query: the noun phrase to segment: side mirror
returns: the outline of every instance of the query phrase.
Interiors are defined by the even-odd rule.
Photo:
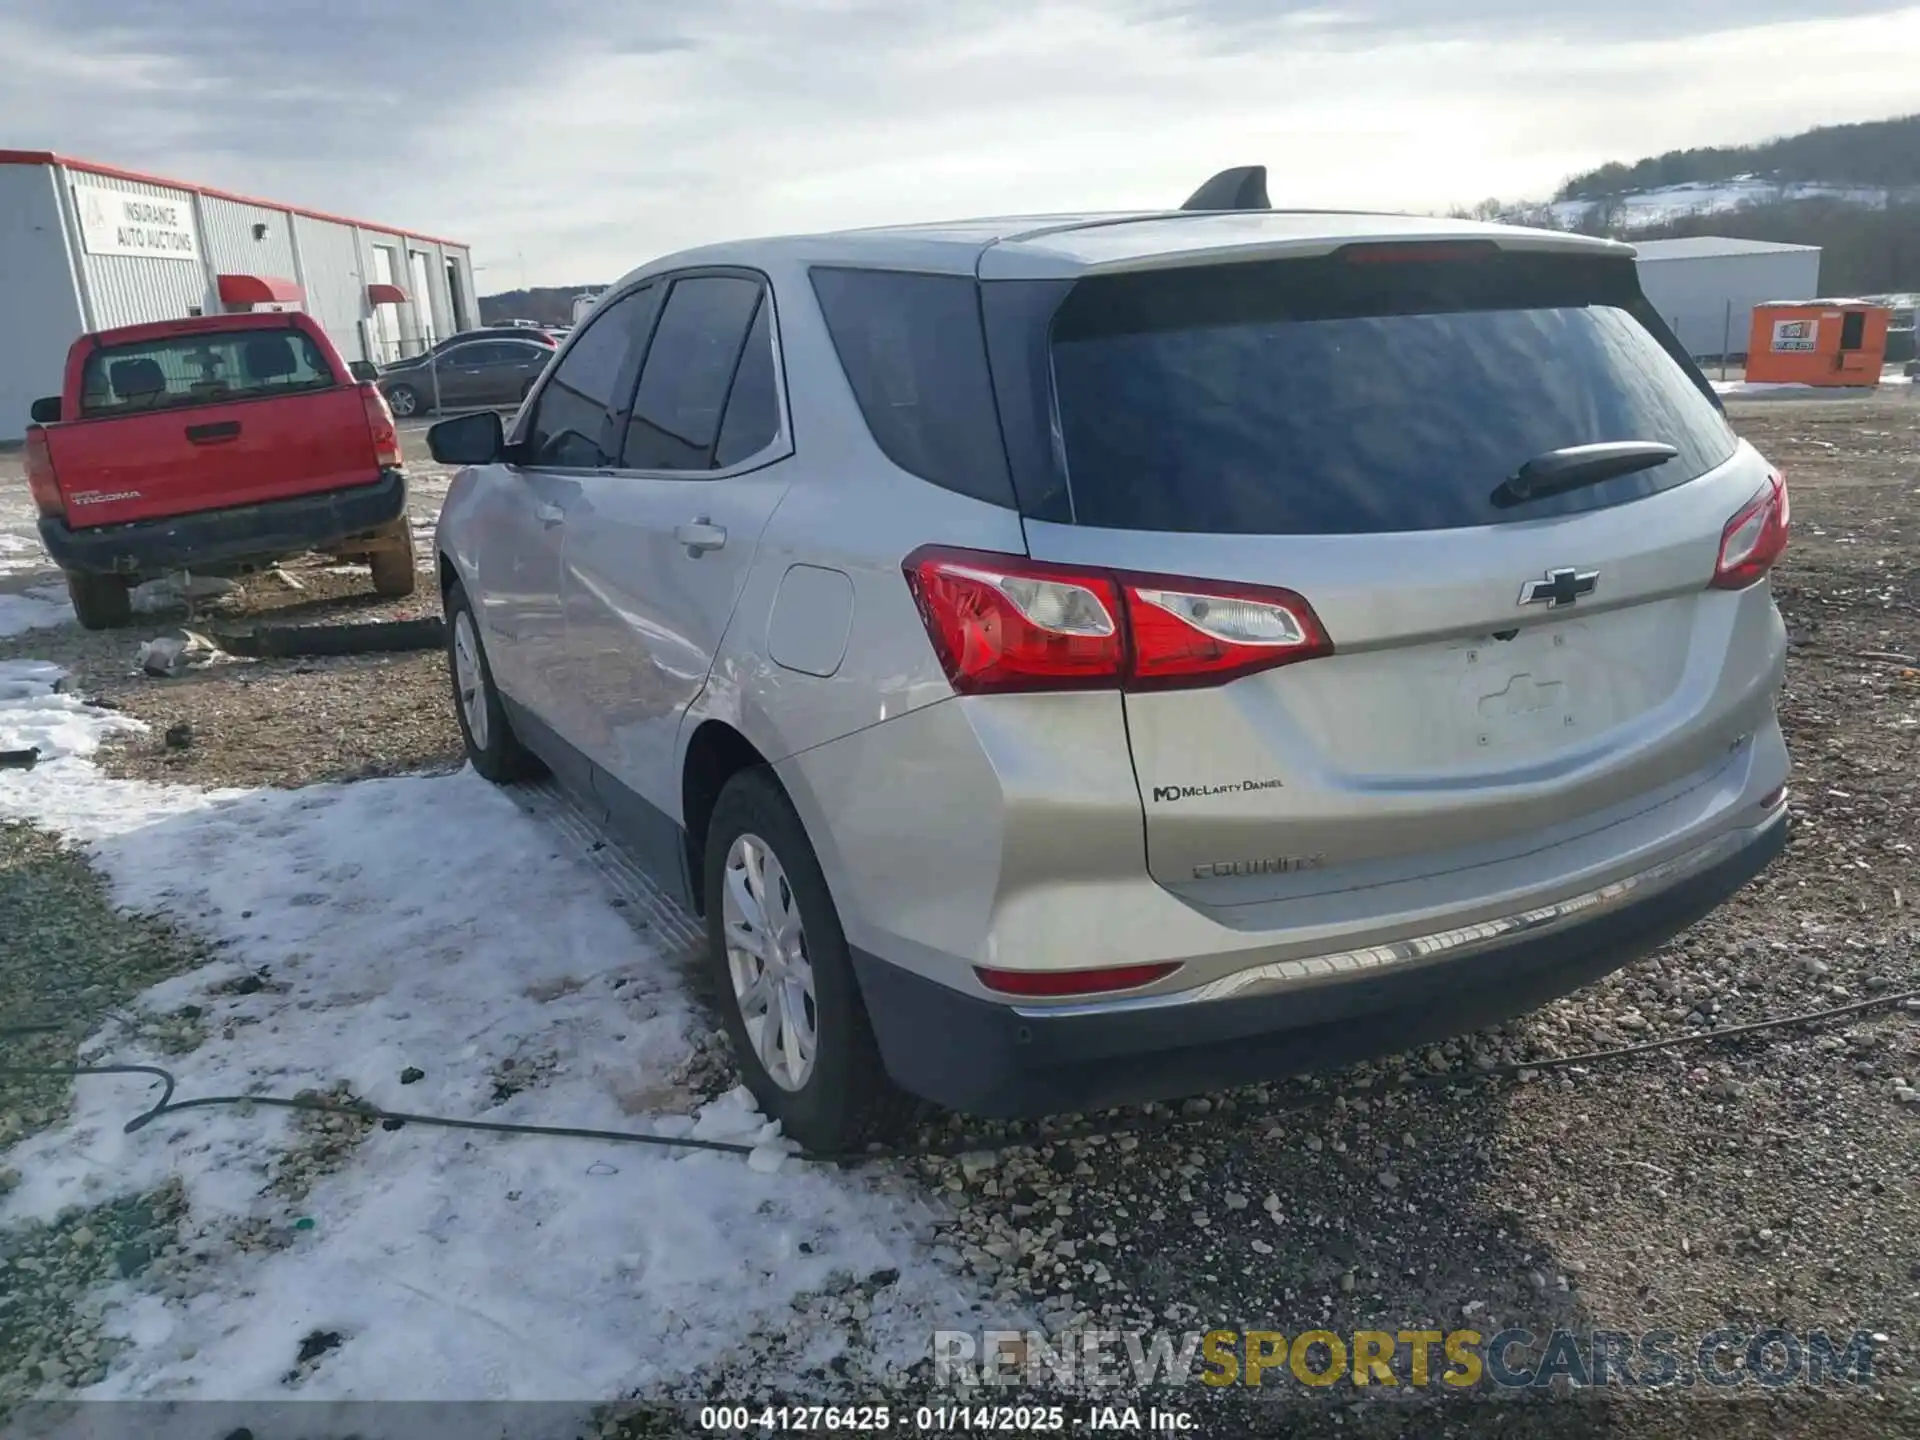
[[[350,374],[357,383],[368,383],[377,381],[379,373],[378,367],[369,361],[358,360],[350,362],[349,367]]]
[[[430,428],[427,435],[428,448],[434,460],[442,464],[464,466],[492,464],[502,458],[505,446],[503,424],[498,412],[484,410],[441,421]]]
[[[35,424],[49,424],[58,423],[62,417],[62,400],[60,396],[52,396],[34,400],[30,407],[30,421]]]

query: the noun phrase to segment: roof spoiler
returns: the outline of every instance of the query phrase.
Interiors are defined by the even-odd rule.
[[[1267,210],[1271,208],[1267,190],[1267,170],[1263,164],[1230,168],[1217,173],[1192,194],[1179,208],[1184,211],[1228,211]]]

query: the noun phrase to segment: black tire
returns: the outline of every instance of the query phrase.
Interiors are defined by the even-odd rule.
[[[444,600],[448,662],[453,704],[468,758],[480,775],[499,785],[541,776],[546,768],[514,735],[502,705],[480,638],[478,622],[461,585],[456,581],[449,589]],[[468,719],[461,683],[461,665],[456,651],[464,632],[472,646],[485,723],[486,744],[477,743]]]
[[[90,630],[120,628],[129,624],[132,618],[131,587],[125,577],[66,571],[65,577],[72,605],[80,624]]]
[[[765,1115],[781,1122],[783,1132],[814,1154],[845,1153],[899,1132],[919,1103],[896,1087],[884,1068],[859,989],[837,912],[802,822],[770,772],[758,767],[737,773],[720,792],[708,829],[704,863],[709,979],[743,1078]],[[800,1088],[788,1090],[774,1080],[751,1044],[728,969],[723,897],[727,859],[734,842],[743,835],[755,835],[770,848],[785,873],[802,921],[806,957],[813,973],[816,1043],[813,1068]]]
[[[384,598],[402,598],[413,594],[417,584],[416,558],[411,526],[404,515],[397,524],[398,533],[395,542],[370,554],[369,558],[374,588],[377,595]]]
[[[425,413],[427,408],[420,393],[411,386],[400,384],[389,386],[386,393],[389,406],[396,418],[405,419]]]

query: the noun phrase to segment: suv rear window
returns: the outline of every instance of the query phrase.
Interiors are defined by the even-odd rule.
[[[83,368],[81,408],[82,416],[111,416],[151,410],[276,396],[328,388],[339,382],[318,347],[306,333],[290,327],[188,335],[95,350]]]
[[[1054,312],[1050,364],[1074,522],[1087,526],[1202,533],[1327,534],[1445,529],[1530,520],[1619,504],[1689,481],[1729,459],[1737,440],[1701,381],[1662,345],[1627,260],[1473,252],[1454,258],[1357,263],[1357,257],[1233,264],[1081,280]],[[1654,469],[1506,509],[1492,503],[1493,490],[1534,456],[1570,445],[1623,440],[1665,441],[1680,454]]]

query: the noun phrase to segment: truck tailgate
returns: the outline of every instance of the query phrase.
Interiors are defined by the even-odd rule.
[[[50,427],[46,437],[72,528],[88,528],[282,499],[375,481],[380,473],[362,397],[354,387],[340,386],[285,396],[181,407],[90,419]]]

